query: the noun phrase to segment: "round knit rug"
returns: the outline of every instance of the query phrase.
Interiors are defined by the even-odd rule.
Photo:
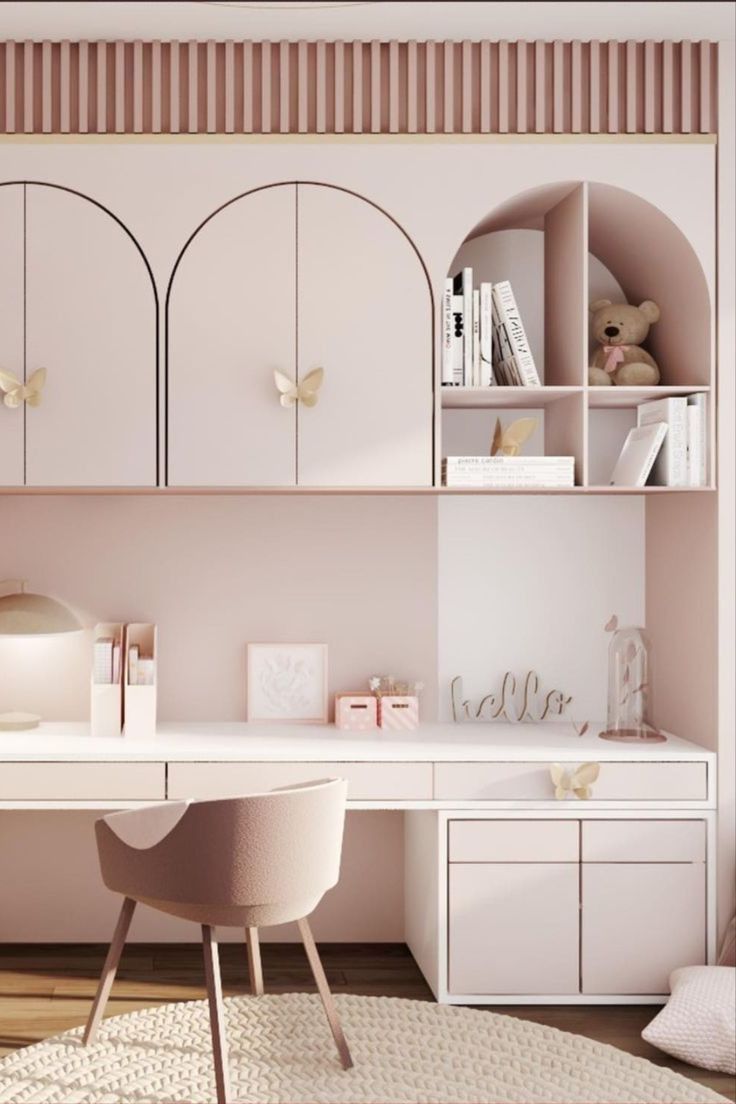
[[[585,1038],[499,1014],[401,999],[340,995],[335,997],[356,1067],[342,1072],[318,997],[307,994],[228,998],[226,1011],[233,1103],[329,1104],[456,1104],[553,1102],[671,1104],[723,1101],[721,1096],[673,1072]],[[167,1005],[108,1019],[101,1025],[97,1041],[87,1049],[81,1045],[81,1028],[16,1052],[0,1062],[0,1102],[58,1104],[158,1104],[162,1102],[213,1103],[215,1094],[207,1004],[202,1001]]]

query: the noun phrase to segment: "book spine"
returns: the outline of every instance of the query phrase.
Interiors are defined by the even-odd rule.
[[[509,281],[504,281],[494,286],[494,295],[498,295],[499,309],[499,316],[503,319],[507,336],[521,381],[524,386],[540,386],[540,381],[516,301]]]
[[[687,397],[688,441],[688,486],[707,486],[706,413],[706,397],[702,393]]]
[[[128,650],[128,673],[127,684],[131,686],[138,685],[139,645],[131,645]]]
[[[93,657],[93,681],[97,684],[109,684],[114,681],[113,676],[112,658],[113,654],[113,642],[111,638],[100,638],[94,642]]]
[[[480,386],[492,386],[494,382],[493,373],[493,363],[492,346],[493,342],[492,325],[492,303],[491,284],[487,282],[481,282],[480,288]]]
[[[462,386],[463,382],[463,303],[462,296],[453,292],[452,301],[452,381],[455,386]]]
[[[480,365],[480,294],[479,290],[473,290],[473,329],[472,334],[473,338],[472,347],[473,360],[472,369],[472,385],[479,388],[481,381],[480,376],[481,372]]]
[[[453,349],[452,342],[453,330],[452,307],[452,279],[448,277],[445,281],[442,304],[442,357],[441,380],[442,385],[450,385],[454,384],[453,371]]]
[[[472,387],[473,377],[473,281],[472,268],[466,267],[462,271],[463,321],[463,338],[464,342],[463,357],[463,385]]]

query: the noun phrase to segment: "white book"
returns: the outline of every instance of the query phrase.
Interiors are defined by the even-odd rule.
[[[654,485],[680,487],[688,485],[688,428],[687,399],[683,397],[669,397],[640,404],[637,409],[637,426],[644,426],[656,423],[667,423],[668,432],[656,458],[649,477],[649,482]]]
[[[463,366],[464,364],[463,381],[465,386],[472,386],[473,348],[472,342],[473,328],[473,279],[472,268],[466,267],[462,270],[463,322],[464,348]]]
[[[481,282],[480,287],[480,386],[492,386],[494,382],[493,373],[492,334],[492,285],[488,282]]]
[[[707,396],[703,393],[699,393],[687,397],[688,439],[688,486],[707,486],[707,433],[706,410]]]
[[[574,462],[574,458],[570,456],[551,456],[547,455],[535,456],[508,456],[499,454],[494,456],[487,455],[479,456],[450,456],[443,459],[443,464],[450,468],[465,468],[488,469],[507,468],[511,470],[526,467],[545,467],[564,466]]]
[[[661,422],[630,429],[610,480],[610,485],[615,486],[642,487],[644,486],[668,431],[667,424]]]
[[[442,351],[441,384],[450,385],[454,384],[453,373],[453,350],[452,341],[453,327],[452,312],[453,282],[449,276],[445,281],[442,304]]]
[[[110,684],[114,681],[113,676],[113,637],[101,637],[95,640],[93,650],[93,682],[97,684]]]
[[[505,281],[493,285],[493,296],[497,303],[499,323],[502,327],[510,347],[521,382],[525,386],[540,386],[540,381],[518,307],[510,283]]]
[[[443,479],[445,486],[454,487],[570,487],[574,486],[574,457],[528,457],[485,456],[481,457],[449,457],[443,461]]]
[[[480,290],[473,290],[473,309],[472,350],[473,361],[472,362],[472,386],[476,387],[480,386],[480,376],[481,372],[480,365]]]
[[[451,338],[452,352],[452,381],[455,386],[462,386],[464,377],[464,328],[463,297],[453,293],[452,298],[451,316],[452,330]]]

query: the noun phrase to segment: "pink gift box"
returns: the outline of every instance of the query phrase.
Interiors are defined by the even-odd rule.
[[[378,726],[378,719],[377,698],[371,694],[348,694],[336,694],[335,703],[335,723],[337,727],[344,730],[362,731],[374,729]]]
[[[412,730],[418,728],[419,718],[419,705],[417,696],[397,695],[382,695],[380,699],[379,715],[380,719],[380,725],[381,729],[404,730]]]

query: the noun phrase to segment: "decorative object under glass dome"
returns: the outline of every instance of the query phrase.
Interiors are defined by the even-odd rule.
[[[667,738],[647,721],[650,691],[650,646],[648,638],[641,628],[633,627],[617,628],[617,618],[612,618],[606,627],[613,635],[609,646],[607,728],[599,735],[604,739],[628,742],[640,741],[664,742]]]

